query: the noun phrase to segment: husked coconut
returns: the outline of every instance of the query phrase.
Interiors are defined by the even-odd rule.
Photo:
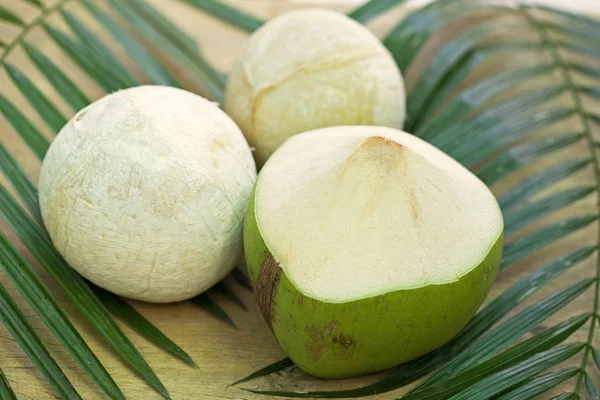
[[[391,55],[376,37],[360,24],[344,15],[332,11],[320,9],[307,9],[288,13],[269,21],[251,36],[238,58],[229,77],[226,91],[225,110],[238,124],[255,150],[255,158],[260,168],[276,148],[292,135],[313,129],[341,125],[375,125],[401,128],[405,117],[405,95],[402,76]]]
[[[244,232],[245,254],[250,276],[261,311],[285,351],[302,370],[319,377],[336,378],[357,375],[385,369],[416,358],[447,342],[471,319],[485,298],[494,280],[501,256],[503,240],[503,219],[496,199],[485,185],[464,167],[431,145],[409,134],[385,127],[348,126],[320,129],[292,137],[279,148],[261,170],[247,210]]]
[[[43,221],[55,246],[71,266],[90,281],[114,293],[136,299],[154,302],[169,302],[187,299],[204,291],[229,273],[242,253],[242,230],[244,211],[256,174],[255,165],[246,141],[236,124],[213,103],[199,96],[180,89],[157,86],[142,86],[113,93],[95,102],[79,112],[63,128],[46,155],[41,169],[39,197]]]

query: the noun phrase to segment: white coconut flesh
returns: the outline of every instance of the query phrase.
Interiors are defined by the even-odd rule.
[[[274,257],[294,285],[307,296],[327,302],[346,302],[378,295],[393,291],[454,282],[478,266],[485,258],[503,230],[503,220],[495,198],[485,185],[464,167],[431,145],[407,133],[384,127],[354,127],[326,128],[295,136],[287,141],[271,158],[261,172],[256,190],[255,207],[256,219],[262,236]]]

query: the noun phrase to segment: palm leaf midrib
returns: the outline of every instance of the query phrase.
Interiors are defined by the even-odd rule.
[[[555,61],[561,71],[563,80],[567,86],[567,90],[571,93],[571,97],[583,128],[583,132],[591,154],[594,181],[595,180],[598,213],[600,216],[600,163],[596,150],[597,146],[592,135],[592,131],[588,119],[588,113],[585,111],[581,97],[580,92],[574,82],[569,64],[565,60],[560,53],[559,47],[556,43],[552,36],[548,34],[546,25],[539,24],[535,18],[530,15],[526,6],[520,6],[518,10],[538,34],[543,43],[548,45],[547,49],[551,56]],[[578,375],[576,386],[574,391],[578,393],[586,375],[586,370],[591,352],[596,325],[596,321],[599,317],[598,315],[600,299],[600,255],[596,261],[596,271],[592,317],[591,320],[585,349]],[[600,223],[597,223],[598,235],[600,241]]]
[[[17,46],[21,45],[30,31],[44,23],[46,19],[54,13],[63,9],[66,4],[70,2],[76,1],[80,2],[82,0],[60,0],[51,6],[45,7],[46,6],[40,8],[40,13],[32,20],[24,25],[22,30],[8,43],[6,45],[3,52],[0,56],[0,65],[5,66],[5,61],[8,56]]]

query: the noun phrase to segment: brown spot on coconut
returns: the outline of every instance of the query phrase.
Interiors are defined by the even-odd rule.
[[[264,258],[258,277],[254,285],[255,289],[256,297],[261,313],[271,329],[272,329],[272,324],[275,319],[273,308],[277,285],[279,283],[280,269],[279,265],[271,255],[267,254]]]

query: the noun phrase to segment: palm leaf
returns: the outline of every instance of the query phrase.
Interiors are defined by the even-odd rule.
[[[79,111],[91,102],[72,81],[42,52],[34,46],[26,42],[22,42],[22,46],[30,58],[35,64],[37,68],[53,86],[62,97],[71,107],[75,111]]]
[[[574,393],[565,393],[556,396],[551,399],[552,400],[579,400],[580,398],[580,396],[578,394]]]
[[[197,305],[220,320],[232,327],[236,329],[238,328],[231,319],[218,305],[205,294],[201,294],[190,299],[191,302]]]
[[[523,382],[539,373],[548,369],[568,359],[584,349],[585,344],[569,344],[548,350],[525,361],[513,367],[505,369],[480,381],[466,389],[451,397],[450,400],[487,399]]]
[[[266,376],[270,374],[291,366],[294,365],[290,358],[285,358],[267,366],[233,383],[232,385],[236,385],[261,377]]]
[[[595,187],[591,186],[581,186],[575,188],[564,190],[531,203],[505,215],[505,234],[509,235],[532,223],[541,218],[573,203],[595,192]]]
[[[586,167],[591,163],[591,159],[572,159],[546,169],[538,173],[515,186],[508,191],[498,199],[500,206],[505,213],[510,211],[538,193],[559,181],[570,176]]]
[[[589,374],[585,373],[585,386],[588,397],[591,400],[600,400],[600,393],[597,388]]]
[[[18,400],[8,381],[2,370],[0,368],[0,398],[8,400]]]
[[[239,267],[237,267],[232,271],[232,275],[235,280],[242,286],[251,291],[252,291],[252,287],[250,282],[247,276],[241,271]]]
[[[182,0],[196,8],[204,11],[216,17],[221,19],[230,24],[249,33],[253,32],[265,23],[264,22],[227,5],[221,1],[213,0]]]
[[[17,132],[23,139],[25,143],[40,160],[46,152],[49,146],[49,141],[41,134],[37,128],[27,120],[21,112],[10,101],[0,94],[0,111]]]
[[[9,10],[1,6],[0,7],[0,20],[4,20],[4,21],[22,26],[24,25],[24,23],[19,17]]]
[[[20,198],[35,220],[40,226],[43,225],[41,214],[38,201],[38,193],[36,188],[17,162],[7,150],[1,142],[0,145],[0,169],[8,178],[10,183],[16,192],[19,193]]]
[[[507,175],[547,155],[577,143],[583,139],[584,135],[580,133],[567,134],[551,136],[533,141],[520,145],[511,148],[490,162],[487,163],[477,171],[478,177],[488,185],[492,185]]]
[[[65,53],[103,89],[107,92],[109,92],[127,87],[120,82],[116,82],[109,71],[106,71],[102,64],[94,62],[94,58],[83,44],[75,40],[60,30],[49,24],[45,23],[43,27],[48,34]]]
[[[359,22],[365,23],[377,16],[398,5],[404,2],[406,0],[370,0],[361,6],[351,11],[348,15],[349,17],[354,19]]]
[[[20,310],[3,285],[0,283],[0,320],[15,339],[34,364],[43,375],[58,394],[64,398],[71,399],[82,399],[44,346],[24,315]]]
[[[532,398],[541,394],[557,386],[561,383],[575,376],[579,373],[579,369],[574,367],[570,367],[540,375],[534,378],[527,380],[522,384],[498,397],[497,400],[523,400]]]
[[[248,312],[247,308],[242,301],[230,287],[225,284],[225,282],[221,281],[214,286],[214,289],[223,296],[242,309]]]
[[[25,298],[37,314],[71,355],[109,397],[116,399],[125,399],[121,391],[100,362],[75,329],[41,280],[36,274],[33,269],[10,243],[4,234],[0,232],[0,266],[14,285]]]
[[[5,63],[5,68],[9,76],[22,93],[29,101],[40,116],[48,125],[54,133],[58,132],[67,121],[58,110],[34,84],[16,67],[9,63]]]
[[[87,54],[95,64],[102,66],[105,73],[111,77],[111,81],[118,82],[120,87],[139,86],[139,82],[113,54],[101,40],[96,37],[78,18],[64,10],[61,10],[61,15],[75,34],[79,43],[85,43]]]
[[[114,315],[118,317],[142,336],[159,347],[180,358],[196,368],[197,366],[191,357],[175,343],[159,330],[157,328],[126,301],[120,297],[97,286],[90,284],[91,288],[107,309]]]
[[[111,16],[100,9],[91,1],[85,1],[85,5],[88,10],[112,35],[119,44],[123,47],[145,74],[153,83],[170,86],[180,86],[176,79],[172,75],[137,39],[114,20]]]
[[[152,37],[152,41],[170,56],[186,67],[186,68],[216,102],[223,103],[225,81],[221,74],[210,65],[197,49],[195,42],[185,35],[175,26],[159,14],[142,0],[133,0],[127,3],[109,0],[110,4],[116,12],[120,14],[123,19],[127,20],[138,33],[146,37]]]

